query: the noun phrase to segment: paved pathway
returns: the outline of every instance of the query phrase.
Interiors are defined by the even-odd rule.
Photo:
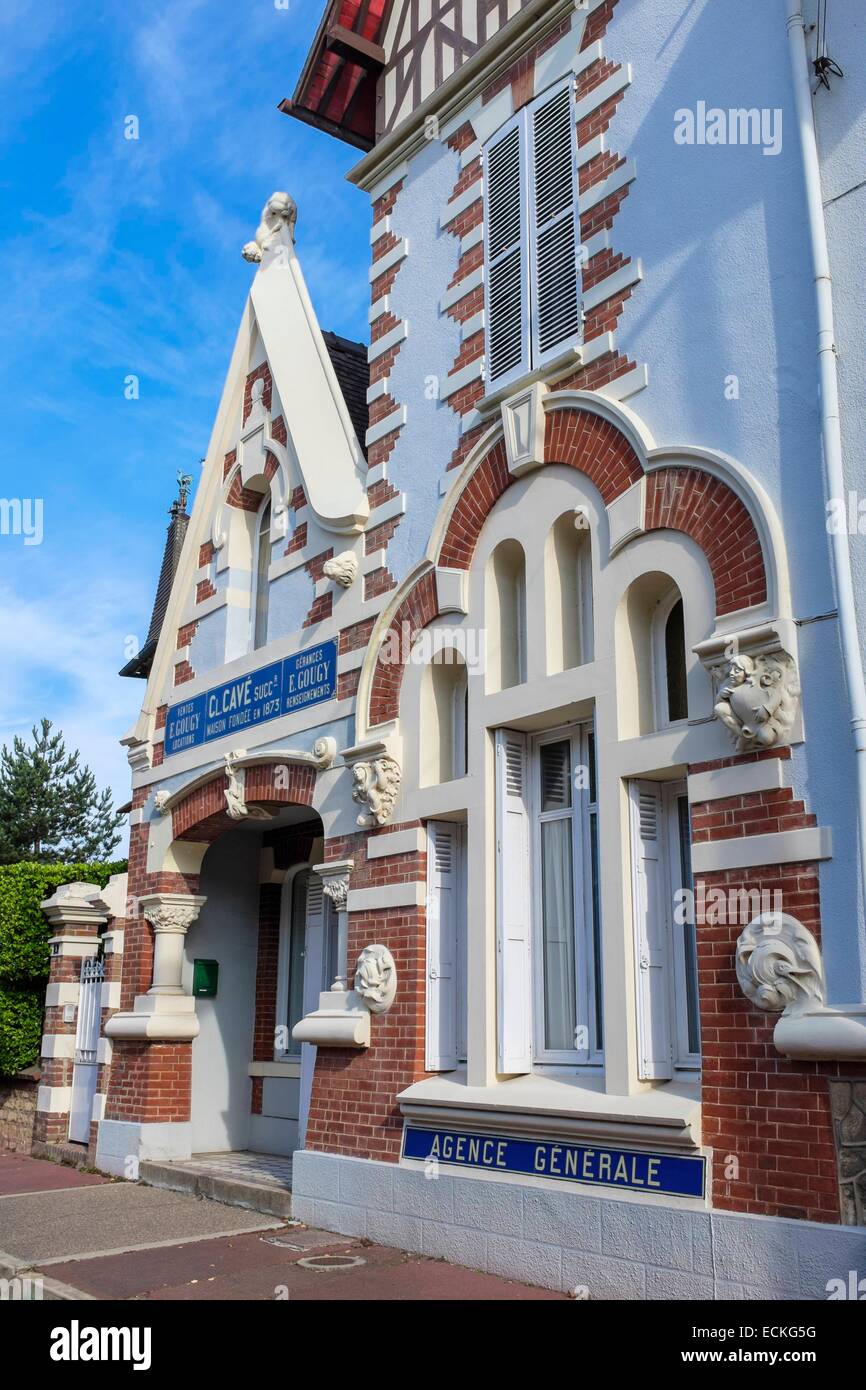
[[[287,1301],[354,1300],[391,1301],[440,1300],[562,1300],[561,1295],[403,1252],[285,1222],[190,1195],[128,1183],[117,1183],[29,1157],[0,1154],[0,1276],[26,1269],[42,1271],[55,1284],[94,1299]]]

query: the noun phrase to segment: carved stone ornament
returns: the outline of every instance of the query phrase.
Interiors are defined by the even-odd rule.
[[[323,566],[323,573],[326,577],[335,580],[342,588],[349,588],[356,579],[358,572],[358,559],[352,551],[345,551],[325,562]]]
[[[357,824],[363,828],[370,828],[383,825],[389,820],[398,797],[401,779],[401,768],[394,758],[384,756],[369,761],[355,763],[353,767],[353,784],[352,796],[355,801],[369,806],[369,812],[363,813],[357,817]]]
[[[331,901],[336,911],[344,911],[347,906],[349,879],[348,873],[343,873],[331,876],[321,875],[322,881],[322,891]]]
[[[197,918],[206,900],[205,897],[179,893],[164,893],[144,896],[139,900],[142,911],[146,919],[153,927],[156,933],[184,934]]]
[[[160,816],[166,815],[171,794],[168,790],[164,789],[156,793],[154,801],[155,809]]]
[[[789,740],[799,708],[800,688],[796,666],[792,657],[783,651],[753,655],[737,653],[730,660],[715,699],[714,713],[731,733],[737,753],[746,753],[784,744]]]
[[[263,252],[279,242],[282,238],[283,229],[286,229],[291,240],[294,241],[294,230],[297,218],[297,207],[293,199],[286,192],[275,192],[268,200],[262,212],[261,221],[256,233],[255,240],[247,243],[242,249],[242,257],[250,263],[259,263],[262,259]]]
[[[313,757],[318,767],[323,770],[331,766],[336,758],[337,750],[337,741],[332,737],[326,736],[319,739],[314,743],[312,751]]]
[[[389,950],[381,944],[372,944],[366,946],[359,955],[357,963],[354,984],[355,993],[359,995],[372,1013],[377,1014],[387,1011],[394,1002],[397,986],[397,974],[395,962]]]
[[[825,992],[821,955],[813,934],[795,918],[779,911],[759,914],[741,933],[736,946],[736,973],[742,991],[751,1002],[764,1011],[796,1015],[824,1004]]]
[[[228,786],[224,793],[229,817],[234,820],[251,819],[270,819],[270,815],[264,808],[247,806],[245,788],[246,768],[236,766],[237,760],[245,755],[243,750],[236,750],[225,755],[225,770]]]

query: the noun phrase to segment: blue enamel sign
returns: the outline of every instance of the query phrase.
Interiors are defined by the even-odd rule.
[[[404,1130],[403,1158],[454,1166],[570,1181],[584,1184],[681,1197],[703,1198],[705,1190],[706,1159],[700,1155],[691,1156],[618,1149],[557,1141],[546,1141],[436,1129],[425,1129],[407,1125]]]
[[[217,739],[242,733],[257,725],[334,697],[336,690],[337,640],[330,640],[319,645],[243,675],[168,708],[165,737],[165,757],[169,756]]]

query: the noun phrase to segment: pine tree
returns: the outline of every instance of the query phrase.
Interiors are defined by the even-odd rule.
[[[23,861],[56,862],[88,862],[107,861],[121,837],[116,833],[124,815],[114,811],[110,789],[98,793],[95,778],[89,767],[80,767],[78,750],[68,755],[61,733],[52,734],[52,721],[44,719],[32,731],[32,747],[15,735],[11,750],[4,745],[0,754],[0,864]]]

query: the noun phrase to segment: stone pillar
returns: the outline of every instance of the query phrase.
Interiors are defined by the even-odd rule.
[[[194,999],[183,992],[182,975],[185,936],[206,901],[204,897],[190,894],[165,892],[143,896],[139,900],[142,912],[154,929],[154,947],[151,985],[146,994],[135,997],[133,1011],[115,1013],[106,1025],[106,1034],[115,1039],[139,1039],[151,1041],[190,1042],[199,1032]]]
[[[37,1143],[66,1143],[68,1135],[82,958],[97,955],[100,933],[109,921],[110,911],[97,885],[81,882],[61,884],[40,906],[54,931],[48,942],[51,952],[41,1053],[42,1077],[38,1092],[34,1137]]]
[[[337,913],[337,972],[331,988],[331,993],[345,993],[348,988],[347,982],[348,966],[348,912],[347,903],[348,897],[349,875],[354,865],[353,859],[345,859],[314,866],[314,872],[318,874],[322,880],[324,894],[331,900]]]

